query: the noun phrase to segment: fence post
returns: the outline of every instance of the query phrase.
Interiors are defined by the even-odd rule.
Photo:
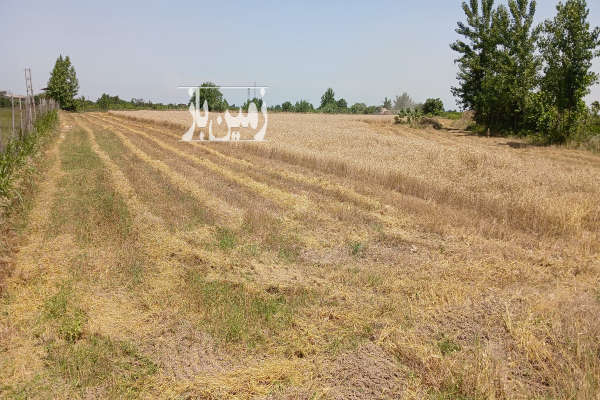
[[[15,134],[15,124],[14,105],[14,97],[12,93],[11,94],[11,107],[12,125],[12,132],[11,136],[14,140]]]
[[[19,97],[19,109],[20,125],[20,129],[19,136],[22,137],[23,133],[23,119],[22,112],[21,97]]]

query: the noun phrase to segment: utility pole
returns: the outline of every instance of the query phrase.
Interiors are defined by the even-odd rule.
[[[31,73],[31,69],[26,67],[25,72],[25,77],[26,83],[27,95],[29,98],[30,102],[33,112],[33,119],[31,122],[33,125],[33,120],[37,119],[36,118],[35,99],[33,90],[32,86]]]

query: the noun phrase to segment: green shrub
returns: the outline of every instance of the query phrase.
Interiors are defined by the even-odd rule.
[[[443,113],[444,112],[444,108],[442,100],[438,98],[434,99],[430,98],[425,101],[425,102],[423,106],[423,110],[422,110],[424,114],[435,115],[439,115]]]
[[[350,108],[350,112],[354,114],[365,114],[367,111],[368,106],[364,103],[354,103]]]
[[[26,161],[28,157],[36,153],[39,148],[40,139],[44,136],[56,126],[58,119],[58,115],[57,111],[51,111],[36,120],[34,124],[34,129],[20,138],[10,140],[6,145],[3,152],[0,155],[0,199],[10,197],[13,189],[13,185],[15,174]]]

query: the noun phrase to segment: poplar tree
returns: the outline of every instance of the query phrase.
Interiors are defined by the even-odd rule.
[[[553,131],[548,133],[551,141],[563,141],[577,130],[581,118],[585,110],[583,99],[589,92],[589,87],[598,82],[598,75],[591,70],[593,59],[600,54],[597,49],[600,45],[600,28],[591,29],[588,19],[589,11],[585,0],[567,0],[564,4],[560,2],[557,6],[557,14],[554,19],[545,21],[543,27],[543,33],[539,43],[544,63],[544,76],[542,80],[541,88],[553,107],[557,110],[558,120]]]
[[[47,95],[57,101],[62,109],[67,110],[75,110],[75,103],[74,99],[78,92],[79,85],[75,70],[70,60],[69,56],[63,57],[59,55],[50,76],[47,86]]]
[[[500,26],[498,30],[502,31],[499,71],[504,80],[505,105],[504,109],[505,115],[504,128],[517,132],[527,128],[525,120],[530,95],[538,85],[541,62],[540,58],[536,53],[536,45],[539,38],[541,26],[534,26],[534,19],[536,8],[536,0],[509,0],[508,5],[509,15],[501,17],[497,20],[506,20],[506,26]],[[502,5],[498,14],[507,13]]]
[[[451,48],[461,55],[455,61],[458,65],[459,71],[457,77],[459,85],[451,89],[454,96],[458,98],[460,105],[465,109],[475,110],[475,120],[480,124],[491,125],[493,117],[493,95],[489,89],[490,84],[489,80],[493,78],[494,54],[498,40],[494,25],[494,0],[478,0],[470,0],[470,3],[463,2],[462,7],[466,17],[466,23],[458,22],[456,32],[465,38],[462,40],[458,40],[451,44]]]

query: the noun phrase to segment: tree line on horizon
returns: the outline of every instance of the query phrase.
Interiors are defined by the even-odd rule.
[[[64,57],[60,54],[56,61],[49,80],[46,94],[57,101],[63,110],[74,111],[155,109],[153,110],[185,109],[197,100],[195,91],[187,104],[165,104],[133,98],[129,101],[104,93],[95,101],[87,99],[83,96],[76,98],[79,88],[79,84],[74,67],[71,62],[69,56]],[[293,104],[290,100],[281,104],[268,107],[269,111],[276,112],[287,112],[310,113],[316,112],[327,113],[375,114],[384,111],[406,112],[416,110],[431,114],[438,115],[444,111],[443,104],[440,99],[427,99],[425,103],[417,103],[405,92],[395,98],[392,105],[392,99],[385,97],[381,105],[368,105],[362,102],[357,102],[350,107],[344,98],[335,99],[335,93],[332,88],[328,88],[321,97],[320,105],[316,108],[308,100],[300,100]],[[236,110],[240,108],[247,112],[250,103],[255,103],[257,109],[261,109],[263,102],[261,98],[248,99],[239,107],[234,104],[229,104],[215,84],[211,82],[205,82],[200,85],[198,104],[203,104],[206,99],[209,110],[220,112],[227,110]]]

